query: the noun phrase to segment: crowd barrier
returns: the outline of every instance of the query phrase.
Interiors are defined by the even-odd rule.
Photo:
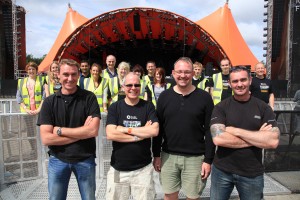
[[[0,115],[0,131],[1,129],[0,139],[1,143],[0,148],[0,183],[2,184],[34,179],[47,178],[47,172],[48,160],[47,147],[41,144],[39,129],[36,125],[37,116],[31,116],[17,112],[19,108],[15,101],[11,99],[5,101],[1,100]],[[299,144],[299,133],[293,131],[293,120],[295,115],[300,113],[291,111],[293,110],[295,104],[289,102],[285,104],[278,105],[277,110],[280,107],[288,110],[281,110],[274,111],[277,115],[278,124],[281,132],[281,145],[275,150],[265,151],[265,159],[266,169],[270,171],[283,170],[300,170],[299,161],[300,155]],[[96,162],[97,166],[96,171],[97,178],[105,178],[110,166],[110,158],[112,150],[112,142],[106,139],[105,125],[106,121],[106,113],[101,113],[101,123],[98,136],[96,140],[97,147],[96,152],[97,157]]]

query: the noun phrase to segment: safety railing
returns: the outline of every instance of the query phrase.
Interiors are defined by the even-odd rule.
[[[37,116],[33,116],[20,113],[7,113],[3,114],[0,114],[0,131],[1,129],[0,139],[1,143],[0,148],[0,182],[1,184],[41,178],[47,178],[48,160],[48,148],[41,143],[39,131],[39,127],[36,126]],[[96,174],[97,178],[101,178],[105,177],[109,168],[112,149],[111,141],[106,140],[105,128],[106,118],[106,113],[101,113],[101,122],[98,136],[96,139],[97,148],[96,149],[96,165],[97,163]]]

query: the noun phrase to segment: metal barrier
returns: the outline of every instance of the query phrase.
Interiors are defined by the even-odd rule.
[[[1,132],[0,139],[1,143],[0,148],[0,184],[9,183],[34,179],[47,178],[48,160],[48,148],[41,144],[39,131],[39,127],[36,126],[37,116],[33,116],[20,113],[8,113],[4,114],[0,114],[0,128]],[[96,141],[97,146],[96,151],[97,156],[96,161],[97,166],[96,171],[96,178],[105,178],[110,165],[110,158],[112,150],[112,146],[111,141],[106,140],[105,126],[106,122],[106,113],[101,113],[101,122],[99,132]]]

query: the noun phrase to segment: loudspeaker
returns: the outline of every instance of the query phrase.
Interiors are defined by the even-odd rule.
[[[138,12],[136,13],[135,13],[133,17],[134,27],[134,31],[140,31],[141,30],[140,21],[140,16]]]

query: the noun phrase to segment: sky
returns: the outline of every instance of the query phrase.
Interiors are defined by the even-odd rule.
[[[68,3],[71,4],[72,9],[89,19],[107,12],[121,8],[138,7],[145,7],[156,8],[169,11],[185,17],[195,22],[214,12],[225,4],[227,0],[152,0],[16,0],[16,4],[24,7],[26,11],[26,50],[27,54],[31,54],[35,57],[40,57],[49,52],[63,24],[68,8]],[[262,21],[265,17],[262,14],[268,10],[264,8],[265,0],[229,0],[229,7],[238,27],[240,32],[253,53],[259,61],[266,60],[263,56],[264,52],[263,47],[264,33],[263,28],[268,25]]]

